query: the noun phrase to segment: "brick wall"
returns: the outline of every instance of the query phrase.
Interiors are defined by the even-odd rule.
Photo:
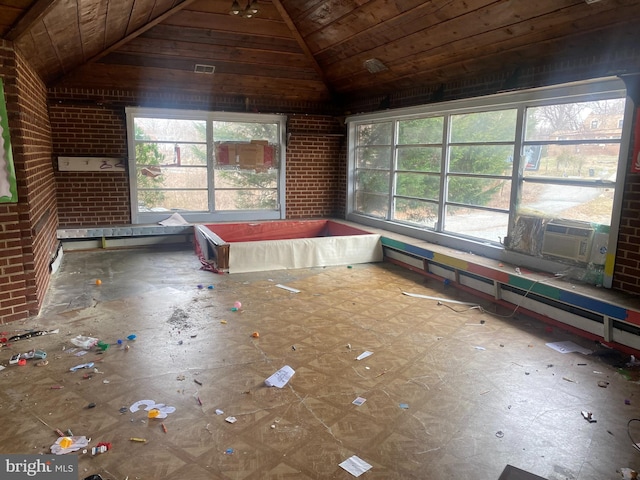
[[[131,222],[128,176],[126,172],[118,171],[83,172],[60,172],[57,168],[57,157],[62,156],[89,156],[112,157],[124,159],[126,165],[127,150],[126,121],[124,107],[102,105],[97,102],[82,104],[68,104],[53,100],[49,107],[52,132],[59,221],[61,227],[126,224]]]
[[[0,204],[0,315],[1,323],[22,319],[37,314],[47,292],[50,276],[48,267],[57,247],[56,233],[57,221],[57,211],[55,199],[55,185],[51,160],[51,134],[47,108],[47,93],[44,85],[22,57],[14,52],[11,43],[2,41],[0,45],[0,73],[4,82],[13,157],[18,189],[18,204]]]
[[[288,128],[289,139],[286,156],[287,165],[286,178],[286,218],[334,217],[345,218],[346,181],[346,129],[333,117],[313,115],[289,117]]]
[[[346,196],[346,129],[331,115],[310,115],[292,114],[289,118],[288,131],[292,132],[287,150],[287,203],[286,218],[344,217],[344,204]],[[127,159],[127,147],[125,105],[143,105],[151,107],[167,107],[167,99],[163,97],[153,98],[146,96],[142,99],[122,91],[53,89],[48,92],[53,143],[54,161],[59,156],[103,156]],[[124,224],[131,221],[128,174],[124,172],[66,172],[56,170],[57,198],[60,227]],[[184,96],[174,100],[169,106],[176,108],[210,108],[210,99],[190,98]]]
[[[618,242],[616,254],[616,261],[612,287],[625,292],[640,295],[640,175],[633,173],[626,174]],[[636,142],[640,142],[640,138],[635,137],[631,140],[630,156],[633,156],[633,146]],[[640,116],[640,108],[638,108],[633,120],[637,123]],[[640,127],[634,123],[634,133]],[[627,165],[632,165],[632,158]]]

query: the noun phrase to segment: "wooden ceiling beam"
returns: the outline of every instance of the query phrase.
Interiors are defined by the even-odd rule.
[[[305,55],[312,64],[319,77],[326,88],[331,97],[335,99],[335,93],[331,87],[331,85],[325,75],[324,71],[320,65],[316,60],[313,54],[290,16],[282,4],[281,0],[272,0],[273,4],[285,23],[289,28]]]
[[[37,0],[35,4],[31,7],[29,9],[11,29],[4,38],[10,41],[15,41],[25,33],[29,31],[35,23],[41,20],[54,4],[58,0]]]

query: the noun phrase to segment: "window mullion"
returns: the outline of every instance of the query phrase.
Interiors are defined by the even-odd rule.
[[[451,115],[445,115],[443,125],[442,150],[442,159],[440,181],[440,196],[438,204],[438,221],[435,230],[439,232],[443,231],[445,227],[446,201],[448,194],[448,176],[450,161],[450,139]]]

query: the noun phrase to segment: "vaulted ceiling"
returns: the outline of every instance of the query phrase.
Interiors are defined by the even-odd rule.
[[[639,0],[256,0],[257,14],[250,18],[230,15],[232,0],[0,0],[0,37],[10,40],[50,88],[55,86],[232,95],[306,101],[322,101],[353,95],[377,95],[420,86],[435,85],[498,71],[508,71],[638,47]],[[213,74],[195,73],[196,65],[213,66]],[[247,0],[239,0],[240,6],[245,8]]]

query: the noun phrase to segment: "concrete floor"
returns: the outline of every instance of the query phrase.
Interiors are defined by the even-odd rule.
[[[519,314],[498,310],[504,317],[459,305],[401,295],[403,291],[473,302],[478,300],[450,287],[387,263],[235,275],[218,275],[202,270],[191,248],[163,250],[137,249],[65,253],[60,270],[54,275],[43,311],[38,318],[2,326],[9,336],[31,329],[60,329],[59,333],[19,341],[0,350],[0,362],[7,366],[10,355],[38,348],[48,353],[49,365],[8,366],[0,374],[0,453],[47,453],[58,437],[55,428],[92,438],[89,448],[100,442],[112,442],[112,450],[95,456],[79,451],[80,479],[98,473],[105,479],[354,479],[338,465],[354,454],[373,466],[361,479],[497,479],[508,464],[550,480],[603,480],[621,478],[620,467],[640,468],[640,458],[627,433],[627,421],[640,416],[640,386],[617,371],[628,358]],[[102,355],[94,349],[80,357],[70,341],[78,335],[93,336],[111,345]],[[176,408],[163,419],[149,419],[146,410],[131,412],[128,407],[143,399]],[[264,380],[286,364],[297,372],[283,389],[265,387]],[[594,351],[594,355],[560,354],[544,343],[571,340]],[[96,368],[71,372],[70,367],[93,361]],[[640,441],[640,424],[632,422],[631,435]],[[131,334],[138,336],[125,347],[116,343]],[[581,417],[582,410],[593,412],[594,424]],[[364,351],[374,352],[367,359],[354,360]],[[276,284],[297,288],[300,293],[291,293]],[[352,403],[359,396],[367,401],[358,407]],[[238,312],[231,310],[237,300],[243,304]],[[130,437],[145,438],[147,443],[132,442]],[[231,415],[238,420],[232,424],[224,420]]]

